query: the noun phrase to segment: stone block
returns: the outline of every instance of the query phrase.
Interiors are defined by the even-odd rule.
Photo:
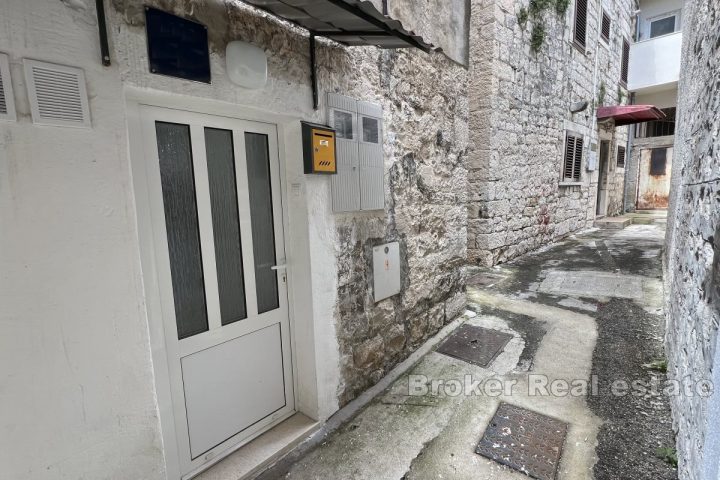
[[[382,337],[378,335],[362,343],[355,348],[353,354],[353,359],[355,367],[366,370],[376,368],[381,365],[384,358],[383,340]]]

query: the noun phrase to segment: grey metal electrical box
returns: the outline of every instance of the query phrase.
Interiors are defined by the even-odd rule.
[[[400,265],[399,242],[392,242],[386,244],[373,247],[373,283],[374,297],[375,303],[399,293],[401,285],[400,278]]]
[[[334,212],[349,212],[367,210],[384,210],[385,193],[384,184],[384,169],[382,119],[383,115],[381,106],[370,102],[360,101],[330,92],[327,97],[328,111],[328,124],[336,131],[337,159],[337,174],[331,178],[331,192]]]

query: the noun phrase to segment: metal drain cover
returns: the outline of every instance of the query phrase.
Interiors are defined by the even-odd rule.
[[[513,338],[510,334],[467,324],[464,324],[457,328],[442,344],[437,350],[437,352],[483,367],[487,367],[497,356],[509,341]]]
[[[475,453],[479,454],[523,473],[538,480],[555,480],[568,425],[558,420],[506,403],[501,403],[476,448]]]

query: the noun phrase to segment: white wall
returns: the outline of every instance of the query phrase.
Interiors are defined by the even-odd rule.
[[[675,107],[677,104],[677,87],[675,87],[670,89],[656,92],[646,93],[638,93],[635,98],[635,103],[639,105],[653,105],[659,108]]]
[[[628,89],[634,91],[657,89],[662,86],[664,90],[672,84],[676,84],[680,74],[680,62],[682,43],[682,31],[631,44],[629,66]]]
[[[206,84],[151,74],[148,67],[144,14],[137,1],[127,1],[125,11],[107,10],[111,39],[124,86],[159,98],[183,96],[177,103],[191,110],[276,122],[284,131],[284,154],[281,159],[286,173],[282,183],[288,198],[287,213],[289,226],[286,250],[290,281],[290,306],[295,337],[294,347],[299,409],[309,417],[324,420],[338,409],[339,357],[334,328],[334,307],[337,300],[335,255],[334,220],[331,210],[329,178],[305,176],[302,171],[300,119],[322,123],[325,118],[324,104],[317,112],[312,108],[307,42],[299,42],[292,36],[273,36],[269,24],[276,20],[257,17],[253,26],[246,22],[229,23],[226,8],[220,1],[208,3],[196,16],[209,30],[212,83]],[[264,48],[268,56],[268,82],[264,88],[257,90],[244,89],[231,83],[225,73],[224,47],[228,41],[235,39],[250,41]],[[299,185],[300,196],[292,191],[291,184]],[[250,10],[245,4],[237,3],[238,10]],[[186,8],[194,10],[193,2],[186,2]]]
[[[69,479],[163,478],[164,468],[140,275],[123,112],[122,90],[116,67],[102,68],[93,11],[70,9],[61,2],[45,0],[5,0],[0,3],[0,49],[10,55],[19,122],[0,124],[0,353],[0,477],[16,480]],[[82,66],[88,81],[93,129],[32,126],[20,60],[25,57]]]
[[[149,336],[147,315],[125,115],[125,97],[128,87],[151,96],[166,92],[186,95],[188,109],[212,108],[243,116],[243,112],[269,112],[281,127],[286,176],[282,181],[288,195],[288,252],[298,405],[307,415],[323,420],[338,409],[339,364],[333,312],[336,300],[335,237],[328,178],[308,178],[301,173],[299,118],[321,121],[325,113],[312,110],[306,43],[285,44],[256,30],[250,32],[269,44],[269,85],[261,91],[248,91],[231,85],[224,75],[223,56],[212,50],[213,83],[206,85],[148,74],[144,27],[127,25],[128,12],[118,13],[106,4],[113,66],[102,67],[93,1],[7,0],[0,4],[0,51],[10,54],[19,122],[0,124],[0,324],[0,461],[3,477],[15,480],[70,479],[161,479],[166,477],[165,456],[173,443],[163,444],[150,345],[162,340]],[[81,67],[86,74],[93,129],[33,126],[23,86],[22,58],[32,58]],[[228,21],[219,1],[204,9],[217,22]],[[299,195],[291,194],[291,184],[299,185]]]

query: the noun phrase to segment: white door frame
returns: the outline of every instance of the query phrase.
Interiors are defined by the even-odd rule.
[[[204,470],[261,434],[273,425],[281,422],[293,414],[298,390],[297,383],[292,307],[288,306],[290,349],[293,382],[288,400],[291,410],[276,418],[252,435],[196,469],[183,474],[181,449],[178,443],[179,436],[174,419],[172,386],[165,330],[162,319],[162,306],[152,221],[150,213],[151,204],[149,179],[146,172],[143,133],[142,110],[144,106],[167,108],[207,115],[222,116],[238,120],[248,120],[254,122],[263,122],[263,117],[256,112],[246,115],[236,106],[232,106],[231,112],[200,108],[188,109],[186,99],[159,94],[144,94],[135,96],[128,91],[127,112],[129,146],[139,238],[142,276],[151,346],[152,370],[148,375],[154,375],[167,475],[169,479],[189,478]],[[269,114],[265,122],[274,125],[277,131],[278,171],[282,209],[282,223],[286,239],[288,228],[288,206],[285,184],[285,173],[283,137],[281,123]],[[288,287],[288,303],[292,295],[291,275],[287,275]]]

